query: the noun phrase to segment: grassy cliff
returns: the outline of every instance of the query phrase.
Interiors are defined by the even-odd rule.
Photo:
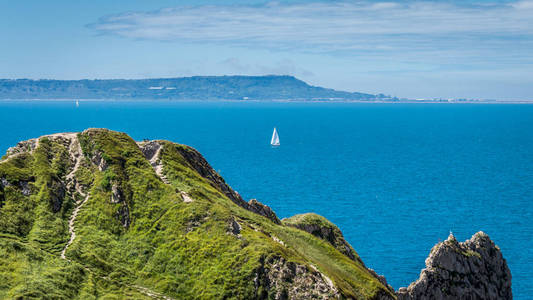
[[[394,298],[391,292],[357,259],[352,258],[337,249],[335,244],[279,220],[270,214],[260,215],[266,206],[242,200],[193,148],[165,141],[137,143],[125,134],[102,129],[90,129],[78,134],[58,134],[20,143],[9,150],[0,163],[0,298],[101,299],[202,299],[225,298],[247,299],[320,298],[348,298],[365,299]]]

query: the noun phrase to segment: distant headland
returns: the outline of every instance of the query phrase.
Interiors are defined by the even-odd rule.
[[[265,76],[200,76],[173,78],[141,79],[67,80],[55,80],[43,79],[39,80],[23,79],[0,79],[0,99],[133,99],[190,100],[259,100],[302,101],[367,101],[398,101],[398,98],[380,94],[376,95],[363,93],[342,91],[309,85],[305,82],[292,76],[267,75]]]
[[[290,101],[313,102],[397,102],[420,103],[447,103],[451,102],[470,103],[533,103],[533,101],[504,101],[480,99],[445,99],[441,98],[419,99],[400,98],[383,94],[374,94],[342,91],[311,85],[295,77],[287,75],[275,75],[253,76],[233,75],[235,76],[201,76],[166,78],[140,79],[84,79],[80,80],[28,79],[0,79],[0,100],[71,100],[75,99],[92,100],[177,100],[200,101]]]

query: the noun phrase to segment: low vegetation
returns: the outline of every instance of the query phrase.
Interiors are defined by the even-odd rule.
[[[169,183],[164,183],[144,156],[138,144],[125,134],[101,129],[91,129],[77,135],[84,154],[74,177],[79,187],[90,195],[74,222],[76,238],[66,251],[66,260],[60,258],[60,254],[70,237],[68,221],[77,202],[83,197],[67,184],[66,175],[73,170],[75,162],[70,158],[68,141],[57,138],[41,138],[35,150],[12,157],[5,157],[0,166],[0,298],[100,299],[153,298],[160,294],[173,298],[193,299],[274,297],[281,287],[263,286],[255,280],[269,258],[285,260],[305,267],[311,272],[320,272],[324,278],[329,278],[342,297],[371,298],[390,293],[359,261],[353,260],[337,250],[331,243],[297,228],[277,224],[236,204],[197,172],[180,153],[185,146],[161,141],[162,149],[158,159],[163,165],[163,172]],[[185,193],[194,201],[184,202],[181,192]],[[151,296],[142,290],[154,292]]]

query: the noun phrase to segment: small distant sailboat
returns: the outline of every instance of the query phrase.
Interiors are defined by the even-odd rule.
[[[79,107],[79,100],[76,100],[76,107]]]
[[[274,129],[271,141],[271,145],[275,147],[280,146],[280,143],[279,136],[275,127],[274,128]]]

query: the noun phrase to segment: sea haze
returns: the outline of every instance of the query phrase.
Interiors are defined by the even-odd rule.
[[[0,102],[1,153],[19,141],[57,132],[80,131],[89,127],[103,127],[125,132],[137,139],[166,139],[195,147],[245,199],[256,198],[272,207],[280,218],[306,212],[317,212],[337,224],[367,265],[386,277],[395,288],[406,286],[417,277],[432,246],[447,237],[451,230],[459,240],[465,240],[477,231],[483,230],[499,245],[510,267],[513,277],[513,292],[516,299],[525,299],[533,293],[533,188],[533,105],[493,104],[420,104],[306,103],[166,102],[81,101],[78,109],[73,101],[46,102],[38,101]],[[281,146],[273,149],[269,144],[273,128],[278,128]]]

